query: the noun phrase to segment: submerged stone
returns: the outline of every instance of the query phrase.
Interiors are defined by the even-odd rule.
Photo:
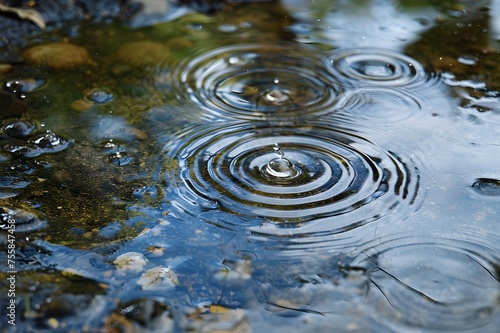
[[[88,51],[82,47],[68,43],[56,42],[54,43],[40,44],[27,49],[23,53],[23,57],[27,63],[35,65],[43,65],[58,69],[65,69],[92,63]]]
[[[133,42],[126,44],[119,49],[117,55],[118,60],[129,65],[140,67],[143,66],[155,66],[160,65],[165,62],[166,57],[169,55],[170,51],[168,47],[158,42],[146,41],[140,41],[136,42]]]
[[[117,257],[112,263],[120,270],[127,270],[134,271],[138,272],[143,270],[148,260],[140,253],[134,252],[127,252]]]
[[[175,286],[179,284],[178,278],[176,274],[170,268],[159,266],[152,268],[143,273],[137,282],[144,290],[161,289]]]

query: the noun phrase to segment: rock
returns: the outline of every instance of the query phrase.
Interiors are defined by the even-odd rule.
[[[179,284],[177,276],[170,268],[158,266],[144,272],[141,276],[137,283],[142,286],[142,289],[147,290],[168,288]]]
[[[37,45],[27,49],[23,53],[23,57],[27,63],[35,65],[43,65],[58,69],[72,68],[92,63],[90,56],[86,49],[79,46],[68,43],[57,42],[53,43],[49,43]]]
[[[134,271],[138,272],[143,270],[148,260],[140,253],[134,252],[127,252],[117,257],[113,262],[116,267],[121,270],[127,270]]]
[[[147,41],[140,41],[136,42],[132,42],[124,45],[118,50],[117,55],[118,60],[129,65],[138,67],[147,66],[157,66],[163,64],[170,52],[169,48],[162,44],[157,42]]]

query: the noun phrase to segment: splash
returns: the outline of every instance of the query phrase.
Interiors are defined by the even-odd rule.
[[[272,127],[267,123],[251,124],[235,123],[222,129],[217,126],[194,127],[181,146],[169,147],[169,156],[178,162],[179,168],[166,169],[166,181],[170,184],[168,197],[177,211],[194,216],[210,224],[237,230],[251,230],[255,233],[279,236],[293,234],[310,245],[318,241],[324,242],[323,236],[342,233],[372,222],[403,217],[417,209],[416,203],[419,191],[419,179],[418,170],[412,163],[382,149],[373,143],[351,132],[319,124]]]
[[[274,158],[269,161],[262,170],[264,177],[269,177],[271,180],[273,177],[281,179],[290,179],[294,178],[300,174],[300,172],[294,165],[291,161],[284,157],[285,153],[281,150],[278,144],[273,145],[273,149],[277,157]]]

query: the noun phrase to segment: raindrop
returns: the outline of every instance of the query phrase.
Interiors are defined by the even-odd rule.
[[[461,18],[466,16],[467,15],[467,11],[464,9],[451,9],[447,11],[448,15],[455,18]]]
[[[278,158],[280,158],[284,157],[284,153],[281,150],[278,143],[275,143],[273,147],[273,149]]]
[[[32,157],[37,156],[44,153],[53,153],[62,151],[69,147],[74,141],[66,139],[58,135],[49,130],[44,134],[37,135],[29,138],[28,142],[33,144],[36,147],[28,153],[27,156]]]
[[[273,159],[267,164],[265,169],[265,173],[273,177],[284,178],[291,178],[295,177],[298,173],[292,162],[287,159],[283,157],[278,157]]]
[[[284,157],[285,155],[276,142],[273,147],[273,150],[276,155],[276,157],[270,160],[265,166],[262,171],[264,177],[272,178],[274,177],[282,179],[288,178],[289,179],[296,177],[300,173],[290,160]]]

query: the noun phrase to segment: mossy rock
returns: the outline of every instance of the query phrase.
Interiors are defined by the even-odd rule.
[[[35,65],[43,65],[58,69],[63,69],[76,67],[92,63],[90,56],[86,49],[79,46],[68,43],[58,42],[53,43],[49,43],[37,45],[27,49],[23,53],[23,57],[27,63]]]

